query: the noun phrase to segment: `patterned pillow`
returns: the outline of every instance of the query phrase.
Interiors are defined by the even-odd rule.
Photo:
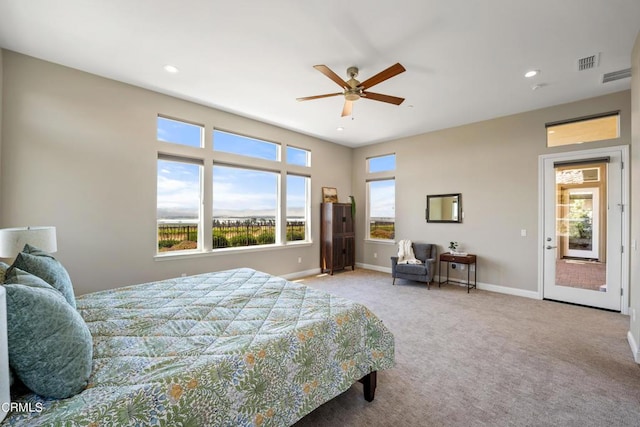
[[[7,327],[9,363],[15,374],[28,388],[41,396],[55,398],[67,398],[80,392],[87,386],[92,368],[93,344],[90,332],[79,313],[69,305],[65,298],[55,289],[38,277],[24,272],[13,267],[9,272],[5,281],[7,308]]]
[[[4,281],[6,272],[9,267],[9,265],[3,262],[0,262],[0,283],[1,285]]]
[[[15,266],[24,271],[34,275],[42,279],[60,292],[75,310],[76,304],[74,292],[71,280],[68,273],[61,263],[48,253],[27,244],[21,253],[19,253],[14,262],[7,272],[7,276]]]

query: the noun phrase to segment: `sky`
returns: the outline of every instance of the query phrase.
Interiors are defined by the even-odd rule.
[[[369,181],[369,196],[371,201],[371,205],[369,214],[371,218],[395,218],[395,180],[391,179],[387,180]],[[395,154],[368,158],[368,173],[374,173],[395,170]]]
[[[277,173],[218,165],[213,166],[213,216],[267,216],[274,217],[276,213],[279,174]],[[200,202],[202,166],[194,164],[159,159],[157,181],[158,219],[174,218],[197,218]],[[278,144],[243,137],[220,131],[213,131],[214,150],[277,161]],[[195,147],[201,147],[203,127],[159,117],[157,123],[157,136],[159,140]],[[287,175],[287,217],[304,215],[306,184],[303,177]],[[308,152],[288,146],[286,156],[288,163],[304,165],[309,161]]]

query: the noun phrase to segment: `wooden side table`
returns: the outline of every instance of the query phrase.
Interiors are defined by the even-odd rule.
[[[476,255],[472,254],[462,255],[457,255],[450,253],[442,253],[439,257],[440,280],[442,277],[442,263],[447,262],[446,273],[446,280],[439,282],[439,285],[449,283],[462,283],[455,281],[450,281],[449,276],[449,269],[451,263],[467,265],[467,282],[466,282],[468,294],[471,288],[477,289],[477,274]],[[470,271],[473,264],[474,268],[474,282],[470,283]]]

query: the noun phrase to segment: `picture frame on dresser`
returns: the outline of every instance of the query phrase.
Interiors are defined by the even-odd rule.
[[[325,203],[337,203],[338,201],[337,189],[332,187],[322,187],[322,202]]]

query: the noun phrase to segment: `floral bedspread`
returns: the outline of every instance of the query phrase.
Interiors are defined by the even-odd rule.
[[[394,366],[394,337],[378,318],[364,306],[305,286],[247,268],[241,268],[103,291],[78,297],[77,305],[92,334],[94,342],[94,365],[89,387],[78,395],[64,400],[45,399],[33,394],[12,397],[26,408],[44,407],[42,412],[11,412],[2,425],[127,426],[284,426],[291,425],[320,405],[345,391],[356,381],[373,370],[387,369]]]

